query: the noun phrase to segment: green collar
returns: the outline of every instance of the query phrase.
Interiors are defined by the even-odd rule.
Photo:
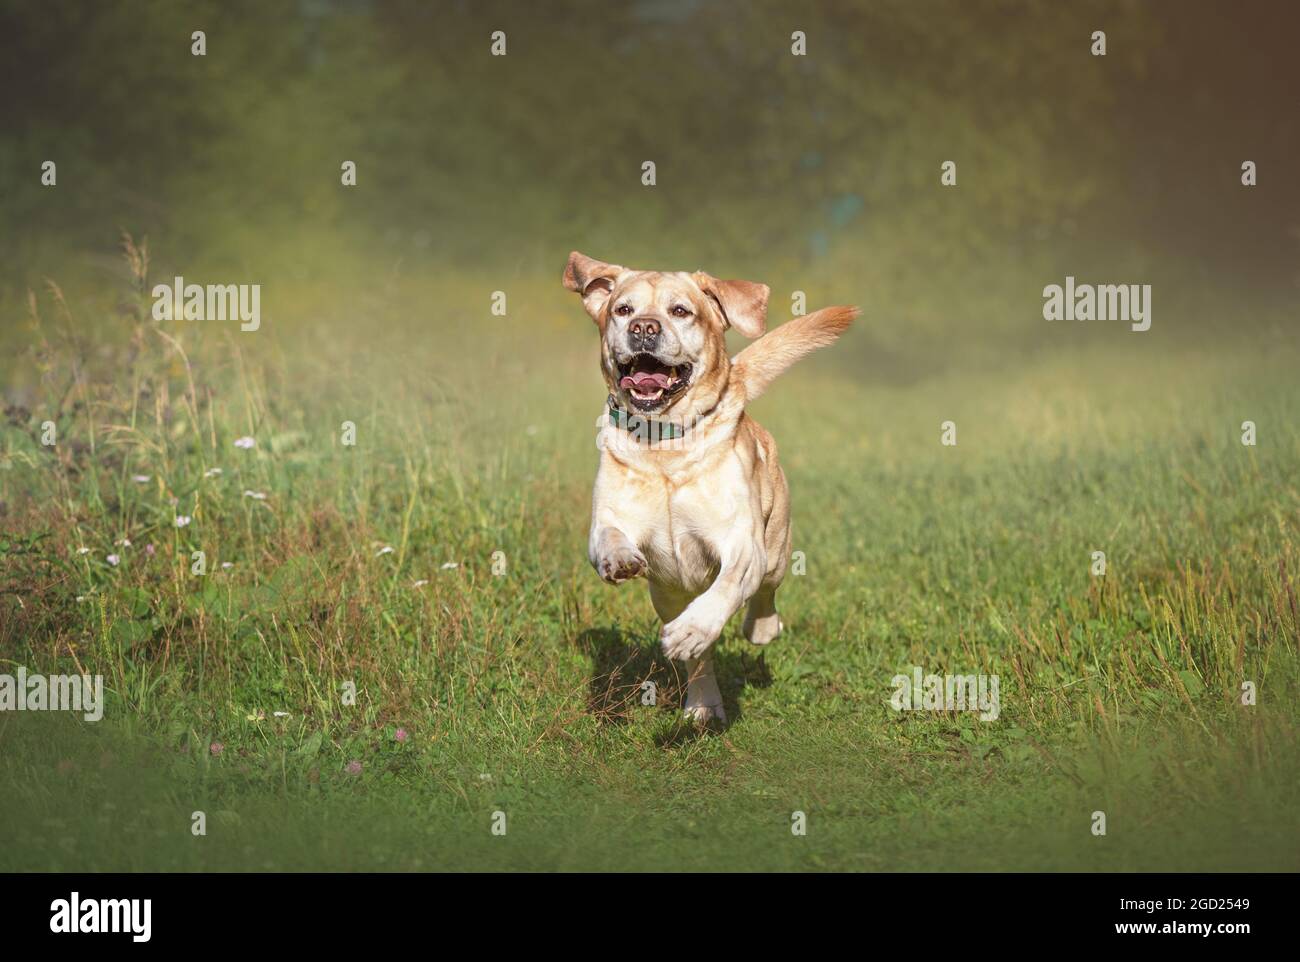
[[[683,438],[685,431],[684,425],[674,422],[661,420],[653,420],[617,407],[613,395],[609,395],[607,403],[611,423],[637,436],[639,440],[645,440],[653,443],[657,441]]]

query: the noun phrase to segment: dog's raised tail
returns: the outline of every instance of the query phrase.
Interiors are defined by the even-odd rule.
[[[847,329],[860,310],[854,306],[831,306],[791,320],[760,337],[736,356],[732,366],[732,382],[743,385],[746,401],[756,399],[783,372],[801,358],[819,348],[830,345]]]

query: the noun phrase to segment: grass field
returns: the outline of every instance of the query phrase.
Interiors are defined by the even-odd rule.
[[[839,346],[796,369],[752,409],[777,438],[794,497],[795,546],[807,564],[777,595],[788,631],[761,656],[729,625],[717,661],[730,727],[698,731],[679,720],[679,673],[660,653],[644,583],[604,586],[584,557],[596,420],[603,397],[590,322],[559,288],[557,275],[515,283],[506,319],[488,314],[487,286],[405,283],[353,303],[317,289],[251,335],[219,322],[155,325],[138,259],[134,277],[77,300],[53,288],[5,306],[10,385],[31,402],[9,408],[0,442],[0,671],[102,673],[109,701],[101,723],[54,713],[0,714],[0,870],[481,869],[947,869],[1300,870],[1300,601],[1300,428],[1296,346],[1289,337],[1176,340],[1164,330],[1050,328],[1047,344],[999,348],[975,365],[959,349],[904,367],[873,357],[872,310]],[[891,709],[891,678],[911,670],[999,676],[1001,717]],[[957,446],[940,445],[940,422],[956,422]],[[1256,422],[1258,445],[1241,444],[1242,421]],[[642,705],[642,681],[657,683],[657,704]],[[194,811],[207,813],[207,836],[191,834]],[[57,444],[40,444],[44,421],[57,423]],[[792,833],[793,812],[806,813],[807,835]],[[1106,554],[1105,576],[1092,574],[1093,551]],[[355,424],[356,445],[342,444],[343,421]]]

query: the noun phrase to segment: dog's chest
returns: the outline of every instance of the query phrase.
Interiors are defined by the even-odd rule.
[[[747,501],[748,485],[737,460],[720,451],[721,456],[693,462],[683,460],[623,461],[609,457],[598,474],[596,499],[606,513],[605,519],[627,535],[647,559],[649,577],[662,585],[694,594],[704,591],[717,576],[723,545],[741,533],[751,536],[752,520]]]
[[[661,515],[642,532],[642,542],[639,546],[648,559],[651,578],[662,583],[694,593],[704,591],[717,575],[719,563],[719,547],[735,520],[734,505],[728,505],[733,499],[724,485],[718,485],[713,478],[713,483],[694,483],[686,485],[666,485],[662,490]]]
[[[696,594],[706,590],[716,576],[718,569],[717,555],[711,544],[692,533],[669,535],[668,531],[657,531],[641,548],[648,560],[650,577],[661,584]]]

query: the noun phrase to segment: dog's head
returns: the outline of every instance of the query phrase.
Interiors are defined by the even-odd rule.
[[[766,285],[742,280],[719,280],[705,273],[637,271],[596,260],[575,251],[571,254],[563,275],[564,287],[579,294],[586,309],[599,328],[602,341],[602,370],[611,394],[622,408],[648,414],[672,413],[685,419],[705,412],[715,404],[725,388],[730,370],[724,335],[729,326],[752,338],[763,335],[769,290]]]

